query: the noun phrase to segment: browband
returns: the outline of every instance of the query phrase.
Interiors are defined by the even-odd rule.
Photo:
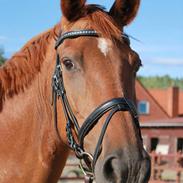
[[[56,43],[55,48],[56,49],[63,43],[65,39],[72,39],[82,36],[99,37],[98,33],[94,30],[90,29],[85,29],[87,30],[83,30],[73,31],[67,32],[61,35],[58,39]]]

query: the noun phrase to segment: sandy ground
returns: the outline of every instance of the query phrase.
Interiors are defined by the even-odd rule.
[[[72,178],[70,180],[63,180],[63,179],[58,182],[59,183],[82,183],[85,181],[81,178],[83,178],[83,175],[79,167],[79,161],[74,157],[70,157],[67,161],[67,165],[69,165],[65,167],[63,173],[62,172],[62,177],[66,178],[64,177]],[[73,178],[75,179],[71,180]],[[76,179],[79,178],[79,180]]]

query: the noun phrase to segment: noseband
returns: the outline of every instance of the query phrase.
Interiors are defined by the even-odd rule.
[[[95,109],[88,117],[84,122],[81,127],[80,127],[78,122],[72,110],[67,97],[63,79],[62,68],[58,54],[57,53],[56,66],[55,71],[52,80],[52,88],[54,112],[55,127],[58,135],[61,138],[59,134],[57,120],[57,98],[60,98],[61,100],[65,116],[67,122],[66,129],[69,147],[76,153],[76,157],[80,159],[80,167],[83,172],[88,179],[88,182],[92,182],[94,178],[94,168],[98,158],[102,150],[102,145],[103,139],[109,123],[115,113],[119,111],[129,111],[138,130],[141,138],[140,129],[138,119],[138,115],[135,107],[132,101],[128,99],[124,98],[115,98],[108,101],[104,103]],[[109,113],[105,121],[103,126],[93,155],[86,152],[84,148],[84,140],[87,135],[94,127],[98,123],[100,118],[107,113]],[[82,30],[76,31],[67,32],[60,36],[56,43],[55,48],[56,49],[67,39],[72,39],[77,38],[82,36],[99,37],[99,34],[94,30]],[[77,138],[76,140],[73,134],[73,128]],[[126,35],[122,35],[122,36],[126,38]]]

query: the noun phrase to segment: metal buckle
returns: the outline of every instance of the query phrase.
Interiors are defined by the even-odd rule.
[[[80,163],[79,166],[84,175],[90,177],[92,179],[94,179],[94,172],[92,168],[87,167],[86,163],[84,162],[84,158],[80,159]],[[81,153],[82,157],[87,157],[91,162],[92,164],[93,160],[93,157],[90,153],[84,152]]]

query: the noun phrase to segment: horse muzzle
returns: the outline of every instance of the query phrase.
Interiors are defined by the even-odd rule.
[[[106,158],[102,160],[100,158],[96,164],[95,171],[95,178],[97,183],[148,183],[148,181],[150,177],[150,171],[151,167],[150,158],[148,154],[147,154],[145,150],[143,150],[141,154],[137,153],[134,152],[135,151],[133,148],[133,152],[132,152],[122,150],[107,156]]]

